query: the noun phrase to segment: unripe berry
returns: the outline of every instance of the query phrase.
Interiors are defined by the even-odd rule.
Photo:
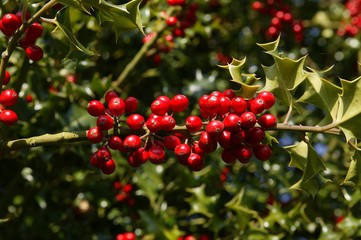
[[[202,127],[203,124],[201,118],[197,116],[192,116],[194,115],[187,117],[185,122],[186,126],[187,129],[191,132],[199,131]]]
[[[103,104],[100,101],[96,100],[91,100],[88,104],[87,109],[88,113],[92,116],[98,117],[99,116],[105,114],[105,108]]]

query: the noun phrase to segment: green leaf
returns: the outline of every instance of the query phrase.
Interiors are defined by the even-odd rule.
[[[88,49],[79,42],[75,36],[75,35],[72,30],[70,14],[70,9],[68,8],[64,8],[57,12],[57,13],[55,18],[53,22],[57,27],[53,30],[55,31],[60,30],[68,40],[70,44],[70,48],[68,53],[67,56],[69,56],[73,51],[77,50],[82,52],[88,55],[94,55],[94,52]]]
[[[351,158],[351,162],[346,176],[344,182],[345,185],[350,185],[354,187],[360,187],[361,185],[361,151],[359,151],[355,150]]]
[[[186,190],[193,195],[186,200],[190,203],[191,209],[190,214],[199,213],[200,213],[208,217],[213,217],[215,204],[219,197],[219,195],[208,196],[205,192],[205,184],[203,184],[198,187],[192,188],[187,188]]]
[[[60,0],[59,2],[69,6],[75,7],[89,14],[90,14],[91,10],[92,9],[96,10],[100,22],[104,22],[108,21],[113,23],[116,36],[118,38],[121,32],[131,30],[137,29],[143,33],[143,29],[142,22],[139,10],[139,6],[142,0],[132,0],[127,3],[119,5],[113,4],[108,2],[104,0]]]
[[[311,144],[302,141],[294,145],[284,148],[290,153],[291,159],[289,166],[298,168],[303,171],[303,175],[301,179],[295,184],[290,189],[299,189],[304,191],[310,194],[314,197],[317,193],[321,186],[326,180],[320,174],[320,172],[326,170],[325,164],[323,162],[314,149]]]
[[[243,97],[248,99],[253,97],[259,88],[261,86],[253,84],[259,80],[259,78],[257,78],[255,74],[250,74],[242,73],[243,66],[246,61],[246,57],[241,60],[240,60],[233,58],[231,63],[230,63],[226,65],[220,65],[220,67],[227,69],[228,69],[230,74],[232,78],[231,81],[241,85],[240,89],[234,92],[238,95],[242,95]]]
[[[359,77],[352,81],[341,79],[342,89],[342,93],[339,97],[339,110],[337,116],[337,122],[340,128],[345,135],[347,141],[354,138],[361,139],[361,129],[359,125],[361,121],[361,110],[360,106],[361,102],[361,77]]]

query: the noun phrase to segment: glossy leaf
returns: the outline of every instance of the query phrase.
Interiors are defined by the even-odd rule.
[[[351,159],[351,162],[346,176],[344,182],[344,184],[350,185],[354,187],[360,187],[361,185],[361,152],[356,150],[355,150]]]

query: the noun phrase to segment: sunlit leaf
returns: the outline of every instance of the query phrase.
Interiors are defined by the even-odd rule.
[[[354,187],[360,187],[361,185],[361,152],[356,150],[355,149],[353,156],[352,156],[350,165],[346,176],[344,182],[344,184],[350,185]]]

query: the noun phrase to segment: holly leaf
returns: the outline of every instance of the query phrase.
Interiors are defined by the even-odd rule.
[[[314,197],[317,193],[320,188],[327,180],[323,178],[320,174],[320,172],[326,170],[325,164],[315,151],[311,144],[310,144],[303,141],[291,146],[285,147],[285,150],[289,153],[291,157],[291,162],[290,160],[289,166],[299,168],[303,173],[302,178],[296,183],[292,187],[291,185],[291,189],[299,189],[304,191],[310,194]]]
[[[232,78],[231,81],[241,85],[240,89],[234,92],[238,95],[242,95],[243,97],[248,99],[253,97],[257,91],[259,89],[260,85],[255,85],[253,84],[259,80],[259,78],[257,78],[255,74],[251,74],[243,73],[242,72],[243,67],[246,61],[246,57],[240,60],[233,58],[231,63],[229,63],[226,65],[218,65],[221,67],[229,70],[229,72]]]
[[[344,180],[344,184],[347,185],[349,185],[355,187],[360,187],[361,185],[361,151],[358,151],[356,149],[351,157],[351,162],[348,171]]]
[[[191,207],[190,214],[194,214],[199,213],[204,215],[208,217],[213,217],[214,208],[217,200],[218,200],[219,196],[219,195],[208,196],[205,192],[205,184],[203,184],[198,187],[192,188],[187,188],[186,191],[192,194],[187,200]]]
[[[113,23],[116,36],[118,38],[121,32],[131,30],[137,29],[144,34],[143,29],[139,6],[142,0],[132,0],[124,4],[119,5],[108,2],[104,0],[59,0],[59,3],[77,8],[83,11],[88,14],[91,14],[92,10],[95,10],[101,23],[108,21]]]
[[[361,77],[359,77],[352,81],[341,79],[342,90],[342,94],[339,95],[339,107],[337,115],[337,122],[340,128],[345,135],[347,141],[354,138],[361,139],[361,129],[359,125],[361,121],[361,108],[359,107],[361,103]]]

